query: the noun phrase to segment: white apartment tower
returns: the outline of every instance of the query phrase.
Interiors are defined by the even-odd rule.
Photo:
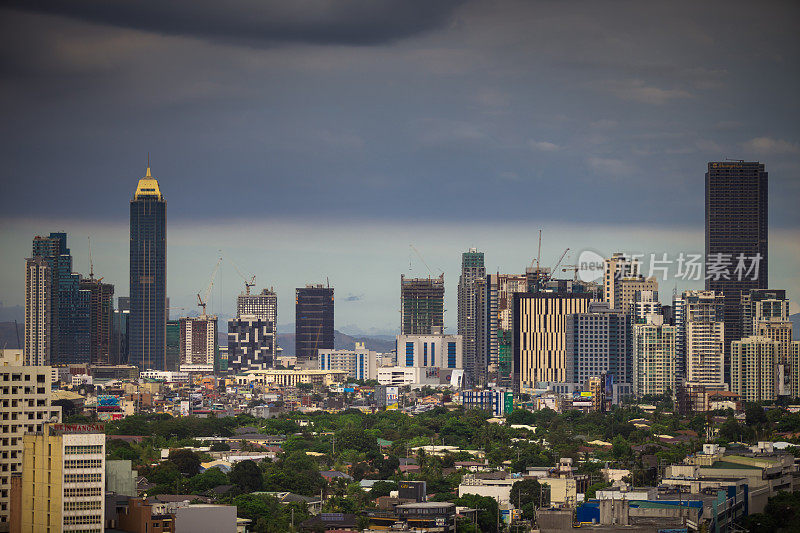
[[[725,383],[724,336],[723,307],[724,300],[722,296],[712,291],[685,291],[682,297],[684,301],[684,323],[679,326],[685,328],[687,379],[689,383],[723,388]]]
[[[674,395],[677,389],[676,370],[677,365],[676,348],[676,326],[663,324],[663,316],[655,314],[648,314],[642,323],[633,324],[633,373],[634,393],[639,397],[646,395],[661,395],[669,391]]]
[[[742,400],[752,402],[772,401],[776,400],[779,392],[778,365],[778,343],[768,337],[758,336],[751,336],[731,343],[731,391],[740,395]]]
[[[42,257],[33,257],[26,260],[25,311],[25,340],[24,351],[25,363],[29,365],[46,365],[50,363],[49,359],[51,339],[51,299],[52,295],[51,280],[51,270],[46,259]]]

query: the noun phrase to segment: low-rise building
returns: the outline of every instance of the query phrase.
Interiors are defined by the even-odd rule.
[[[263,369],[261,370],[251,370],[236,376],[236,381],[237,385],[249,387],[251,385],[262,385],[295,386],[301,383],[305,383],[324,386],[329,386],[335,383],[341,383],[345,381],[347,377],[347,372],[339,370],[316,370],[312,369],[294,370],[285,370]]]
[[[373,380],[377,378],[377,352],[365,349],[364,343],[357,342],[354,350],[338,349],[322,349],[318,350],[318,364],[320,370],[338,370],[347,372],[348,379],[367,380]]]
[[[458,494],[459,498],[466,494],[472,494],[490,497],[496,500],[499,505],[510,503],[510,495],[512,486],[517,479],[483,479],[474,475],[468,474],[463,477],[458,489]]]

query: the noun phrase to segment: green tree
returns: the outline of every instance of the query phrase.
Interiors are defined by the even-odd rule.
[[[523,518],[529,519],[533,518],[533,512],[526,516],[525,513],[525,505],[530,504],[537,507],[541,501],[541,505],[549,505],[549,490],[542,490],[542,486],[536,479],[526,479],[515,482],[512,486],[510,493],[510,500],[512,504],[523,509]]]
[[[472,494],[464,494],[463,496],[455,500],[456,505],[468,507],[477,510],[477,524],[482,532],[492,532],[496,531],[499,511],[497,501],[491,497]]]
[[[201,462],[199,456],[193,451],[186,449],[177,449],[179,450],[174,450],[169,453],[168,460],[173,463],[182,474],[191,477],[198,474]]]
[[[262,490],[263,484],[263,475],[257,464],[251,460],[244,460],[234,464],[229,475],[230,482],[238,486],[241,491],[248,493]]]
[[[392,481],[385,481],[381,480],[374,483],[371,490],[369,494],[372,499],[376,499],[383,496],[389,496],[391,491],[398,490],[398,484]]]
[[[228,484],[229,482],[228,476],[218,468],[214,467],[196,475],[189,482],[189,487],[192,492],[205,492],[218,486]]]

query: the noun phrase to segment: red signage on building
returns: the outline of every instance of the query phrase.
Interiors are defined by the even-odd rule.
[[[49,425],[51,433],[62,434],[91,433],[104,433],[104,425],[95,423],[91,424],[70,424],[58,423]]]

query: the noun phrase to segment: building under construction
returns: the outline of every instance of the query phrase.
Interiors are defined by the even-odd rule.
[[[435,327],[443,328],[444,302],[444,273],[437,278],[411,278],[407,279],[401,273],[401,334],[408,335],[429,335],[433,333]]]

